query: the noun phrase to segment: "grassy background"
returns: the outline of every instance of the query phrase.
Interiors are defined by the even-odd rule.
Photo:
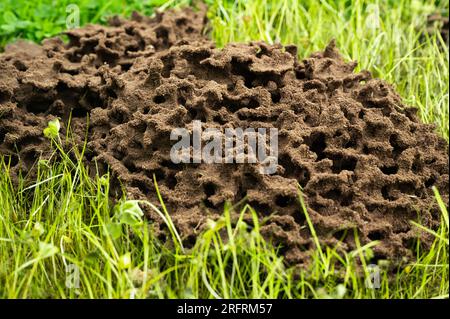
[[[356,268],[359,263],[368,276],[372,243],[347,254],[338,254],[335,247],[317,247],[310,268],[302,271],[287,269],[273,247],[262,239],[258,230],[257,213],[246,207],[254,217],[254,224],[250,230],[244,222],[231,223],[229,216],[232,207],[227,207],[221,220],[211,221],[209,229],[199,236],[195,247],[189,251],[183,248],[162,203],[140,203],[158,211],[166,219],[173,236],[169,243],[162,243],[152,235],[150,227],[143,219],[138,203],[124,200],[113,208],[108,199],[109,176],[103,176],[91,181],[80,161],[72,162],[61,149],[57,137],[48,141],[53,144],[55,155],[64,158],[58,163],[39,161],[39,176],[33,183],[23,180],[17,188],[11,184],[7,159],[0,159],[0,298],[31,297],[84,298],[206,297],[339,298],[413,298],[448,297],[449,268],[448,249],[448,213],[442,204],[442,227],[434,234],[436,241],[429,251],[423,251],[417,246],[417,261],[402,267],[394,280],[388,280],[384,262],[380,264],[382,278],[381,289],[367,289]],[[298,44],[300,58],[322,48],[334,37],[345,58],[360,61],[359,67],[371,70],[376,77],[382,78],[395,85],[407,104],[418,107],[422,119],[428,123],[435,123],[440,134],[448,140],[448,62],[448,48],[440,37],[437,25],[428,30],[427,15],[435,12],[448,13],[448,1],[281,0],[277,1],[262,0],[240,1],[209,0],[209,17],[213,28],[211,36],[221,46],[231,41],[260,40]],[[129,15],[133,9],[151,15],[156,4],[168,7],[186,4],[190,1],[129,1],[107,0],[93,1],[3,0],[0,4],[0,47],[19,37],[37,41],[65,30],[66,4],[75,3],[80,7],[81,23],[104,23],[111,14]],[[75,264],[80,273],[79,289],[69,289],[66,284],[71,268]],[[223,231],[231,238],[226,243],[221,240]],[[299,210],[307,215],[299,202]]]

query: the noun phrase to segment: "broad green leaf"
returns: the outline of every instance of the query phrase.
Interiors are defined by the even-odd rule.
[[[60,130],[60,123],[58,119],[55,119],[48,122],[48,126],[43,131],[45,137],[50,138],[57,138]]]
[[[51,243],[39,242],[39,257],[42,258],[47,258],[52,256],[58,253],[59,249]]]
[[[121,236],[122,232],[122,225],[119,223],[108,223],[106,226],[108,233],[113,239],[117,239]]]
[[[144,214],[137,201],[130,200],[119,203],[115,208],[116,216],[121,223],[133,226],[140,224],[142,222],[142,218]]]

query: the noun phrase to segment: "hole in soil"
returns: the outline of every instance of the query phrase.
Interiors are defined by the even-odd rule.
[[[348,142],[345,143],[344,148],[355,148],[357,147],[357,143],[355,138],[350,139]]]
[[[92,161],[95,155],[92,151],[88,150],[86,150],[84,154],[87,161],[90,161],[88,162]]]
[[[137,188],[144,194],[148,194],[150,193],[150,189],[149,187],[144,181],[136,179],[136,180],[131,181],[130,185]]]
[[[180,164],[176,164],[174,163],[170,160],[162,160],[160,165],[171,170],[175,170],[179,171],[183,169],[183,166]]]
[[[183,240],[183,244],[185,248],[189,249],[194,247],[196,243],[197,239],[197,236],[194,234],[190,234],[192,235],[189,235],[185,238]]]
[[[213,118],[213,121],[220,124],[221,125],[223,125],[227,123],[228,122],[224,119],[223,118],[223,117],[219,115],[215,115]]]
[[[380,167],[380,170],[386,175],[390,175],[397,174],[398,170],[398,166],[396,165],[392,165],[394,166],[384,166]]]
[[[117,151],[113,152],[113,157],[118,160],[120,161],[125,157],[125,153],[121,150],[115,150]]]
[[[113,99],[117,99],[118,97],[117,93],[111,88],[109,86],[106,90],[108,96]],[[103,102],[100,98],[98,94],[97,95],[97,100],[98,102],[91,103],[91,104],[96,105],[98,105],[102,107],[103,108],[105,108],[106,107],[102,105],[103,103]]]
[[[297,70],[295,73],[296,77],[298,80],[302,80],[306,78],[306,75],[305,70]]]
[[[365,114],[364,110],[360,110],[358,114],[358,118],[361,119],[363,119],[365,115]]]
[[[167,242],[167,238],[166,234],[162,233],[157,236],[158,238],[158,240],[161,240],[159,241],[164,243]]]
[[[0,143],[1,145],[4,141],[5,140],[6,132],[4,131],[0,128]]]
[[[356,167],[357,163],[357,159],[352,157],[348,157],[341,155],[334,155],[330,158],[333,160],[332,172],[338,175],[341,171],[345,170],[350,171],[354,171]]]
[[[81,107],[77,107],[73,109],[72,110],[72,117],[77,118],[83,118],[87,116],[88,112],[87,110]]]
[[[286,207],[290,205],[294,202],[294,199],[290,196],[281,195],[277,195],[275,199],[275,204],[280,207]]]
[[[216,193],[217,187],[214,183],[209,182],[204,185],[204,191],[207,197],[208,198],[212,196]]]
[[[339,241],[344,242],[348,234],[349,229],[344,229],[336,231],[333,233],[333,237]]]
[[[403,145],[400,141],[400,139],[398,135],[396,134],[394,134],[390,136],[389,141],[391,145],[393,148],[392,153],[394,158],[398,157],[406,148],[407,150],[407,146]]]
[[[177,184],[177,180],[174,174],[171,174],[167,176],[166,181],[166,185],[169,189],[174,190]]]
[[[10,94],[8,92],[0,91],[0,103],[4,103],[10,100]]]
[[[169,32],[165,27],[160,27],[155,30],[156,34],[156,37],[159,39],[161,39],[162,43],[164,46],[168,46],[168,42]]]
[[[169,78],[170,76],[170,74],[174,67],[174,60],[172,56],[167,56],[162,58],[163,66],[164,64],[161,74],[164,78]]]
[[[156,169],[152,171],[145,174],[153,181],[154,176],[157,182],[158,182],[162,180],[166,177],[166,175],[162,169]]]
[[[420,155],[416,155],[412,164],[412,166],[411,168],[414,173],[418,173],[422,171],[423,169],[423,162],[420,157]]]
[[[299,141],[295,141],[293,142],[292,143],[292,147],[294,148],[298,148],[303,144]]]
[[[294,164],[288,154],[282,154],[279,158],[279,165],[283,167],[285,170],[283,176],[286,177],[296,178],[298,182],[302,188],[306,187],[306,186],[310,179],[310,173],[308,169],[299,165],[294,165]]]
[[[206,208],[213,209],[217,208],[216,207],[209,199],[205,199],[203,202]]]
[[[19,161],[19,157],[15,154],[8,154],[6,155],[5,156],[5,162],[8,163],[9,163],[10,167],[14,167],[18,165]]]
[[[161,104],[165,102],[166,100],[166,98],[162,95],[158,95],[154,97],[153,101],[157,104]]]
[[[303,86],[303,90],[306,91],[317,89],[319,91],[323,90],[324,88],[324,84],[321,82],[316,80],[313,80],[305,82]]]
[[[304,118],[304,123],[311,127],[313,127],[317,126],[317,119],[315,117],[308,115],[307,114]]]
[[[241,76],[244,78],[244,82],[246,87],[248,88],[252,88],[253,86],[253,82],[256,78],[255,74],[252,73],[249,69],[249,62],[240,62],[235,58],[233,58],[231,64],[231,72],[236,75]]]
[[[329,199],[330,199],[334,201],[339,201],[342,195],[342,192],[338,189],[333,189],[328,191],[322,196]]]
[[[254,201],[250,201],[249,204],[258,214],[266,215],[270,215],[272,212],[272,211],[271,207],[267,204],[261,203]]]
[[[248,101],[247,106],[247,107],[253,109],[259,107],[260,105],[259,101],[253,98],[252,98]]]
[[[223,101],[221,104],[230,111],[234,113],[243,108],[249,108],[253,109],[259,107],[260,105],[259,101],[253,98],[240,100],[233,100],[226,98],[225,97]]]
[[[183,96],[179,96],[177,100],[178,104],[182,106],[185,106],[186,104],[186,100]]]
[[[178,18],[177,20],[176,18],[176,22],[175,20],[177,26],[180,27],[185,26],[187,23],[187,19],[185,18]]]
[[[409,195],[415,194],[416,189],[415,188],[413,183],[409,182],[401,182],[398,184],[398,188],[400,191],[401,192],[405,194],[411,194]]]
[[[18,60],[17,60],[13,62],[14,67],[19,71],[24,72],[28,70],[28,68],[22,61]]]
[[[306,144],[307,144],[312,152],[316,153],[317,157],[316,161],[319,161],[325,158],[324,150],[326,149],[326,137],[324,133],[320,132],[315,132],[311,134],[309,138],[305,139]]]
[[[385,236],[384,232],[380,230],[375,230],[377,231],[372,231],[368,234],[368,238],[372,241],[375,241],[382,240]]]
[[[349,206],[352,204],[353,200],[353,195],[351,194],[344,194],[338,189],[332,189],[324,194],[323,197],[329,199],[330,199],[338,203],[342,206]]]
[[[432,176],[428,178],[425,182],[425,186],[426,188],[430,188],[432,186],[436,183],[437,179],[435,176]]]
[[[188,111],[189,115],[191,118],[191,120],[200,120],[202,122],[207,122],[206,117],[203,111],[200,111],[196,109],[192,108],[191,107]]]
[[[301,209],[299,209],[293,214],[294,220],[297,225],[305,225],[306,223],[306,217],[304,213]]]
[[[28,102],[25,107],[28,112],[35,114],[45,113],[49,108],[52,102],[51,100],[48,100],[41,97],[35,97],[35,98]]]
[[[121,63],[120,66],[121,67],[121,71],[126,72],[130,70],[133,65],[133,63]]]
[[[368,146],[366,145],[364,145],[362,150],[363,154],[368,155],[370,154],[370,151]]]
[[[411,250],[416,251],[416,249],[419,242],[419,246],[420,244],[420,243],[417,238],[403,238],[402,240],[403,246],[407,247],[409,249],[413,249]]]
[[[138,170],[133,162],[129,161],[130,160],[125,160],[124,162],[124,166],[127,168],[130,173],[136,173]]]
[[[382,195],[385,200],[390,200],[392,199],[390,195],[389,194],[389,190],[387,186],[383,186],[381,189],[381,191]]]
[[[308,243],[304,244],[298,246],[299,250],[305,252],[310,250],[311,249],[311,245]]]
[[[276,91],[271,93],[271,98],[273,103],[279,103],[281,99],[281,95],[279,91],[278,90]]]
[[[228,84],[227,85],[227,91],[231,92],[234,91],[235,87],[235,83],[230,83]]]
[[[344,194],[346,195],[342,196],[340,204],[342,205],[340,206],[350,206],[353,202],[353,195],[351,194]]]

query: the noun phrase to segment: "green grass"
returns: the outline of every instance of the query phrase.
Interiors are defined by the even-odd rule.
[[[427,230],[435,236],[435,244],[426,252],[417,245],[417,261],[401,268],[392,280],[381,263],[381,289],[367,289],[363,279],[368,276],[372,243],[346,254],[338,253],[340,247],[321,247],[317,244],[308,269],[286,268],[274,247],[260,236],[258,214],[248,206],[238,213],[242,217],[235,221],[230,217],[235,209],[231,204],[225,208],[221,219],[209,222],[209,227],[198,238],[193,248],[187,249],[182,246],[163,203],[139,203],[156,211],[167,221],[171,237],[163,243],[152,232],[152,228],[142,217],[142,211],[138,203],[123,199],[115,206],[109,200],[109,175],[92,179],[81,162],[71,160],[59,146],[61,142],[53,135],[52,141],[55,160],[38,162],[38,178],[31,182],[22,177],[17,187],[12,184],[7,158],[0,158],[0,298],[36,298],[43,297],[66,298],[171,298],[175,297],[232,298],[449,298],[448,213],[437,192],[436,200],[441,203],[442,223],[438,231]],[[407,104],[417,107],[424,122],[436,124],[438,132],[448,140],[448,62],[448,50],[437,32],[426,33],[426,16],[433,12],[448,12],[448,1],[372,1],[379,5],[380,21],[367,24],[367,17],[376,10],[361,1],[326,0],[236,1],[209,0],[212,36],[220,46],[232,41],[264,40],[270,42],[298,44],[300,58],[321,49],[333,38],[346,59],[359,60],[359,69],[369,69],[375,76],[393,83]],[[127,15],[134,9],[150,15],[159,1],[27,1],[7,1],[0,2],[0,46],[20,37],[37,41],[64,31],[66,3],[78,3],[82,22],[104,22],[111,13]],[[76,265],[80,275],[79,289],[68,289],[66,283],[71,265]],[[309,217],[299,195],[299,211]],[[171,1],[163,5],[168,7],[189,2]],[[72,149],[80,158],[84,150]],[[314,226],[309,222],[310,232],[314,235]]]
[[[223,216],[218,220],[210,220],[207,229],[198,238],[193,248],[187,249],[183,247],[162,203],[156,206],[151,203],[121,200],[113,207],[109,199],[109,175],[91,179],[81,161],[73,162],[59,146],[60,141],[53,140],[54,156],[63,159],[58,161],[41,161],[37,163],[38,177],[30,186],[23,177],[15,188],[10,177],[8,163],[1,162],[0,189],[0,206],[2,210],[0,217],[0,297],[5,298],[201,298],[411,298],[448,297],[448,213],[442,203],[442,226],[435,234],[436,240],[429,252],[418,251],[418,261],[404,266],[395,277],[395,281],[390,283],[386,268],[381,263],[381,289],[366,289],[364,279],[368,274],[372,243],[345,254],[338,252],[338,247],[321,247],[300,197],[299,210],[304,213],[317,245],[316,252],[312,254],[310,268],[301,270],[285,267],[275,248],[261,237],[258,214],[250,207],[244,207],[237,220],[230,218],[234,209],[231,205],[225,207]],[[164,243],[152,235],[151,226],[143,220],[141,206],[148,206],[166,219],[172,238]],[[79,288],[66,285],[71,264],[79,268]],[[83,151],[72,150],[81,158]],[[367,275],[361,275],[361,268]]]

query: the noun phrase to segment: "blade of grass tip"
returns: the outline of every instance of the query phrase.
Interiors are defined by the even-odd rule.
[[[210,285],[206,275],[205,269],[203,267],[202,272],[202,279],[205,286],[209,292],[214,298],[219,299],[223,299]]]
[[[228,235],[231,250],[233,258],[233,270],[236,271],[239,282],[241,287],[245,287],[243,278],[242,277],[240,268],[238,258],[236,251],[236,247],[235,240],[236,234],[237,233],[233,232],[230,212],[231,208],[229,203],[226,203],[224,209],[225,218],[226,222],[226,227]],[[241,220],[243,219],[243,215],[245,212],[244,208],[241,212],[239,219],[236,225],[240,224]],[[232,291],[230,291],[229,295],[232,296]],[[235,232],[239,228],[236,226]],[[232,285],[230,285],[230,290],[232,290]],[[246,296],[245,288],[243,290]]]
[[[449,238],[445,238],[439,234],[432,230],[414,221],[410,221],[410,223],[421,230],[422,230],[434,236],[440,240],[441,240],[447,244],[448,246],[449,244]]]
[[[379,241],[375,241],[377,240],[373,241],[372,241],[363,246],[361,246],[351,252],[350,255],[353,259],[354,258],[359,255],[359,254],[364,252],[364,251],[373,247],[374,247],[379,244]]]
[[[444,219],[447,229],[449,228],[449,218],[447,209],[445,204],[442,199],[438,190],[434,185],[432,188],[437,202],[438,204]]]
[[[162,207],[164,214],[163,216],[157,207],[150,203],[148,203],[161,217],[165,217],[163,219],[167,225],[171,233],[174,240],[174,243],[178,241],[179,246],[183,254],[185,253],[184,247],[181,238],[176,229],[168,212],[163,200],[157,183],[155,173],[153,176],[155,189],[156,189],[157,196],[160,203]]]
[[[358,232],[356,228],[354,228],[354,238],[357,249],[356,248],[357,256],[358,254],[362,265],[365,276],[365,278],[370,278],[370,274],[366,260],[366,256],[364,254],[364,250],[368,248],[369,244],[374,243],[372,242],[363,246],[362,247],[359,239]],[[375,289],[370,289],[371,298],[375,298]]]
[[[300,204],[301,204],[301,208],[304,214],[310,231],[313,238],[313,240],[319,253],[321,259],[324,265],[326,265],[326,259],[325,257],[318,238],[316,232],[309,215],[307,211],[306,205],[305,205],[301,191],[299,190],[298,192]]]
[[[46,183],[54,179],[56,179],[65,175],[63,174],[60,174],[53,176],[41,181],[23,189],[18,193],[22,193],[26,191],[34,188],[41,185]]]

